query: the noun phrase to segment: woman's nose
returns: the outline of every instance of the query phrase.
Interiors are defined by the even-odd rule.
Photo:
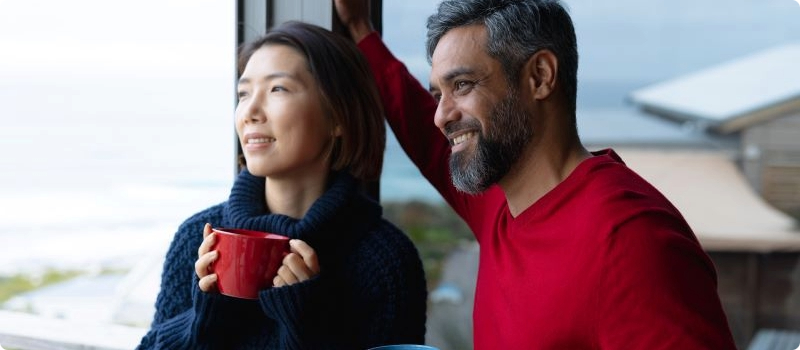
[[[266,120],[266,112],[265,99],[259,95],[262,94],[255,94],[251,99],[245,111],[245,121],[248,122],[255,123],[262,122]]]

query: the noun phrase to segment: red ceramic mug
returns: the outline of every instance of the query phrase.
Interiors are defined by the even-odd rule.
[[[284,257],[289,253],[289,238],[281,235],[251,230],[223,228],[212,228],[216,236],[216,242],[212,250],[218,251],[218,258],[211,266],[212,271],[218,275],[217,285],[220,293],[228,296],[247,299],[257,299],[259,291],[272,286],[275,277]]]

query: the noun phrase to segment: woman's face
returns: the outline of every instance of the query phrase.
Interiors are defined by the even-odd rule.
[[[257,50],[249,59],[238,83],[238,104],[236,110],[236,129],[247,164],[248,169],[253,175],[275,178],[299,177],[328,171],[331,143],[339,131],[325,114],[317,83],[308,68],[306,59],[293,48],[282,45],[268,45]]]

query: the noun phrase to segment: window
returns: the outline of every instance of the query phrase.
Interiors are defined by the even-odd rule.
[[[97,0],[35,2],[0,2],[0,42],[4,43],[0,61],[0,104],[3,108],[0,124],[0,218],[5,228],[1,234],[4,248],[0,260],[0,303],[6,308],[32,311],[51,316],[112,322],[115,317],[110,310],[122,297],[113,288],[127,277],[119,272],[131,270],[149,257],[161,259],[180,221],[197,211],[226,199],[233,174],[233,147],[232,134],[234,70],[235,8],[226,2],[175,0],[148,0],[122,3]],[[65,288],[9,300],[10,290],[17,292],[78,274],[77,284],[92,280],[92,297],[108,304],[88,307],[90,300],[77,299],[70,305],[60,304],[47,296],[77,296],[88,292]]]

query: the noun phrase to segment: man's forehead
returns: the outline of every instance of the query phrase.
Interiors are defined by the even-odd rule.
[[[443,35],[439,41],[432,55],[431,64],[431,80],[438,79],[444,79],[452,74],[454,70],[464,71],[465,68],[478,69],[482,60],[490,58],[486,51],[486,47],[487,43],[485,27],[479,24],[463,26],[452,29]]]
[[[480,24],[471,24],[473,25],[462,26],[454,28],[446,32],[439,40],[432,54],[432,61],[443,54],[452,54],[452,51],[459,51],[467,49],[474,49],[485,50],[487,42],[487,33],[484,25]]]

